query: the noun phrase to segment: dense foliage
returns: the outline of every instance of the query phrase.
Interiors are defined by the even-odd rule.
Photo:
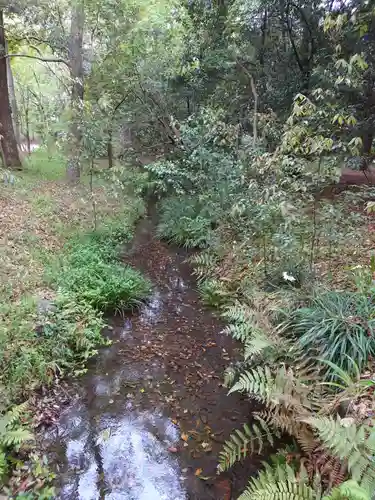
[[[0,102],[2,110],[12,109],[13,128],[5,112],[4,146],[11,142],[12,129],[30,148],[33,136],[50,154],[56,147],[67,162],[68,179],[76,181],[82,173],[92,181],[98,157],[105,157],[99,168],[109,167],[105,178],[124,193],[131,191],[158,200],[158,237],[200,252],[191,259],[204,303],[219,309],[228,323],[225,333],[244,343],[244,359],[230,366],[225,376],[228,387],[262,403],[263,409],[249,425],[232,436],[224,448],[220,463],[223,470],[251,453],[263,453],[263,444],[275,447],[278,436],[289,435],[292,446],[278,451],[275,463],[266,465],[241,498],[369,499],[374,483],[374,441],[372,408],[363,417],[354,412],[358,401],[372,407],[374,340],[374,267],[367,252],[372,243],[366,220],[374,210],[371,167],[375,129],[375,12],[371,1],[207,0],[58,1],[54,3],[13,1],[3,12],[7,42],[9,102]],[[4,306],[1,340],[4,378],[16,394],[35,378],[44,382],[66,366],[80,364],[94,349],[101,323],[96,310],[136,305],[147,293],[150,285],[135,271],[116,263],[115,237],[124,238],[122,230],[103,237],[73,239],[62,254],[59,268],[48,273],[68,302],[52,312],[38,335],[29,319],[30,305],[27,301],[19,315],[8,312],[14,305]],[[19,164],[6,146],[2,150],[3,170]],[[351,183],[365,186],[336,196],[334,188],[342,178],[340,189]],[[64,353],[50,345],[51,331],[61,336]],[[72,325],[84,313],[83,331],[73,332]],[[91,189],[90,201],[96,226],[96,200]],[[30,339],[31,350],[23,350],[23,338]],[[13,178],[6,170],[4,180],[11,185]]]

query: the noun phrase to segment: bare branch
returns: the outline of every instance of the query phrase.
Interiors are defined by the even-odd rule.
[[[61,58],[46,58],[38,56],[31,55],[25,54],[6,54],[8,55],[4,55],[0,58],[7,58],[20,57],[33,59],[38,60],[44,62],[52,62],[65,64],[69,69],[70,67],[69,63],[65,60]]]

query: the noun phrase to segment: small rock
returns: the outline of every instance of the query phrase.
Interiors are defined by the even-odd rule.
[[[55,312],[57,308],[53,301],[46,299],[39,299],[37,303],[37,309],[39,314],[41,315],[45,315],[49,313],[50,312]]]

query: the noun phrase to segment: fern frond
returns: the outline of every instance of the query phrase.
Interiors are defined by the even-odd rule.
[[[302,415],[297,411],[290,411],[281,406],[276,406],[257,413],[257,417],[263,420],[272,428],[277,430],[281,434],[287,434],[294,437],[299,443],[303,451],[310,453],[319,445],[319,441],[315,437],[313,432],[309,430],[305,423],[298,418]]]
[[[307,483],[307,475],[302,470],[297,477],[292,468],[287,465],[279,465],[274,468],[266,464],[264,470],[261,471],[257,478],[252,478],[245,492],[240,496],[238,500],[318,500],[314,491]]]
[[[352,480],[349,480],[344,482],[337,487],[331,491],[329,495],[322,498],[322,500],[348,500],[346,499],[355,500],[369,500],[372,498],[367,491],[360,487],[356,481]]]
[[[221,471],[225,471],[239,461],[245,458],[248,454],[261,453],[264,447],[265,443],[273,446],[275,437],[279,437],[277,431],[272,433],[268,424],[260,418],[257,418],[258,422],[253,424],[250,426],[246,424],[243,426],[243,430],[237,430],[231,434],[230,439],[225,442],[223,449],[219,456],[219,467]]]
[[[358,482],[360,486],[364,487],[368,492],[375,488],[375,432],[374,428],[368,425],[357,425],[353,422],[347,419],[334,418],[330,417],[310,417],[305,421],[314,429],[326,448],[341,460],[345,460],[352,479]]]
[[[0,440],[2,445],[8,447],[18,447],[28,441],[33,441],[34,437],[32,433],[26,429],[18,428],[19,429],[11,430],[7,431],[3,436],[0,436]]]
[[[206,278],[211,277],[216,266],[218,262],[218,258],[210,252],[203,252],[194,255],[188,259],[188,262],[193,265],[193,273],[198,279],[202,279]]]
[[[275,342],[268,337],[260,330],[253,330],[253,337],[247,340],[245,338],[245,346],[244,355],[245,361],[255,356],[259,356],[264,350],[276,347],[275,346]]]
[[[268,366],[259,366],[242,373],[238,381],[229,392],[246,392],[249,396],[273,407],[280,405],[287,409],[293,408],[304,415],[306,409],[310,410],[312,405],[308,398],[310,391],[309,387],[304,382],[302,376],[296,376],[292,369],[282,366],[273,374]]]
[[[8,427],[13,425],[18,422],[27,410],[28,406],[27,402],[22,403],[22,404],[14,406],[2,417],[0,417],[0,419],[4,419],[4,422],[6,422],[6,426]]]
[[[222,315],[224,319],[231,323],[246,323],[250,321],[253,317],[253,315],[250,308],[243,304],[238,303],[229,307],[224,311]]]
[[[17,448],[26,442],[34,439],[33,434],[19,421],[27,409],[28,405],[27,402],[13,407],[4,415],[0,419],[0,447],[8,448],[15,447]]]
[[[232,337],[233,339],[238,340],[244,343],[251,339],[254,330],[253,326],[249,323],[233,323],[235,324],[230,324],[224,329],[222,333]]]
[[[259,366],[251,370],[242,373],[238,381],[231,389],[228,393],[237,392],[246,392],[251,397],[259,400],[265,403],[269,402],[274,389],[275,379],[268,366],[263,367]]]
[[[6,454],[0,448],[0,479],[3,475],[4,476],[8,469],[8,465],[6,457]]]

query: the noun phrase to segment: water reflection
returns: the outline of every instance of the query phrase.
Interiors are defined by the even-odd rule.
[[[81,435],[77,436],[77,428],[69,427],[69,412],[84,411],[83,407],[70,409],[61,421],[68,423],[68,429],[61,429],[61,434],[65,436],[66,449],[65,453],[66,469],[62,474],[62,486],[58,499],[76,498],[83,500],[93,500],[99,498],[129,500],[186,500],[186,495],[183,488],[181,475],[177,461],[167,449],[178,441],[178,430],[171,421],[158,414],[147,412],[139,413],[133,412],[119,420],[107,415],[95,420],[88,419],[93,427],[90,431],[78,427]],[[75,480],[72,485],[72,472]]]

